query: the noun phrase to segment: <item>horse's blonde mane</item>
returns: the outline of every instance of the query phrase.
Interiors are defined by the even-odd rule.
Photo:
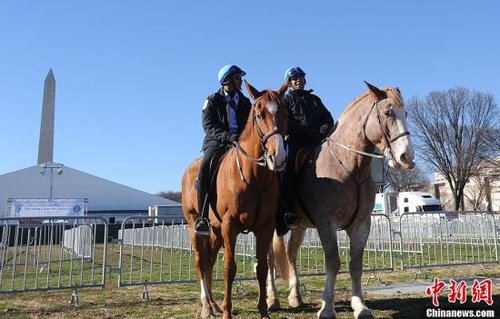
[[[398,87],[394,88],[385,87],[381,89],[386,92],[389,98],[394,102],[395,106],[400,107],[401,107],[404,105],[404,101],[400,91]]]
[[[399,88],[395,87],[397,88],[383,87],[385,88],[380,89],[385,92],[387,96],[387,98],[391,99],[395,106],[400,107],[404,105],[404,102],[401,94]],[[356,105],[367,98],[372,96],[373,95],[369,92],[371,91],[366,91],[366,92],[362,94],[350,101],[350,102],[340,116],[339,119],[342,118],[343,114],[344,114],[350,111]]]

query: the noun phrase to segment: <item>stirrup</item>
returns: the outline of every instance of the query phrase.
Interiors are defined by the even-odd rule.
[[[289,230],[292,230],[297,228],[299,223],[299,219],[297,215],[290,213],[286,213],[284,217],[284,220],[286,225]]]
[[[210,234],[210,227],[211,227],[208,219],[203,217],[199,217],[195,222],[194,232],[196,235],[203,236],[209,236]]]

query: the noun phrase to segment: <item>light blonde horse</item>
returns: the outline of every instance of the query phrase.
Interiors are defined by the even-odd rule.
[[[316,228],[323,246],[326,262],[326,283],[321,297],[322,305],[317,314],[318,318],[335,318],[334,301],[335,280],[340,268],[340,260],[337,241],[337,229],[345,229],[350,239],[350,258],[349,269],[352,281],[352,293],[351,304],[355,318],[372,318],[371,310],[367,308],[363,299],[361,284],[363,253],[370,231],[371,215],[374,205],[376,189],[372,179],[370,165],[375,146],[383,152],[391,167],[403,169],[412,169],[415,165],[414,154],[406,121],[406,112],[400,92],[398,88],[388,88],[381,90],[366,82],[369,91],[352,100],[340,116],[336,130],[320,145],[315,149],[312,160],[307,163],[302,181],[298,188],[298,196],[292,209],[301,216],[300,226],[292,231],[286,247],[283,238],[275,236],[273,242],[275,256],[270,249],[267,304],[271,310],[279,308],[272,265],[275,258],[277,269],[284,279],[288,279],[290,291],[288,299],[290,307],[300,307],[303,303],[300,292],[296,265],[297,253],[303,240],[306,228]]]
[[[266,299],[267,252],[271,244],[275,225],[275,216],[278,199],[278,183],[275,171],[283,170],[286,160],[284,143],[287,121],[287,111],[280,98],[286,88],[285,84],[276,92],[269,90],[260,92],[245,81],[247,90],[254,101],[248,120],[239,140],[225,156],[221,164],[216,182],[217,200],[210,207],[209,216],[212,231],[210,236],[195,236],[194,231],[195,221],[198,217],[196,191],[194,187],[201,159],[195,160],[184,173],[182,181],[182,204],[185,217],[189,225],[189,230],[195,253],[195,267],[200,282],[201,298],[201,317],[206,318],[222,313],[213,297],[212,288],[212,273],[219,249],[224,246],[224,282],[223,319],[232,318],[232,284],[236,273],[235,246],[238,234],[244,231],[252,231],[256,237],[257,276],[259,285],[259,293],[258,308],[261,318],[268,318]]]

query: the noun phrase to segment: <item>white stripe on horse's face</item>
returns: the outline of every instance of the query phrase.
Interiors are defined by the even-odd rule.
[[[284,145],[284,140],[282,135],[277,133],[274,137],[276,138],[276,144],[277,144],[275,157],[274,158],[274,163],[276,167],[283,167],[284,169],[286,157],[286,153]]]
[[[281,134],[277,134],[271,137],[274,138],[275,148],[275,153],[268,157],[267,160],[269,168],[273,171],[280,171],[284,168],[286,159],[286,153],[285,149],[283,136]],[[272,101],[265,106],[269,113],[271,113],[274,118],[277,116],[278,110],[278,106],[276,102]]]
[[[410,135],[406,135],[399,138],[392,143],[392,151],[395,157],[389,161],[389,165],[394,168],[401,167],[406,169],[410,169],[415,166],[414,159],[414,152],[412,144]],[[402,107],[396,107],[392,110],[395,118],[393,126],[389,133],[391,137],[397,136],[397,134],[404,132],[408,132],[408,126],[406,118],[406,110]]]
[[[274,102],[269,102],[266,106],[267,110],[275,116],[278,110],[278,105]]]

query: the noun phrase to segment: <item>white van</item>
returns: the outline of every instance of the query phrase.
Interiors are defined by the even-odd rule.
[[[389,193],[377,193],[373,213],[383,213],[389,216],[394,217],[400,216],[402,214],[408,212],[430,212],[443,211],[443,209],[440,200],[425,192],[393,192]]]

